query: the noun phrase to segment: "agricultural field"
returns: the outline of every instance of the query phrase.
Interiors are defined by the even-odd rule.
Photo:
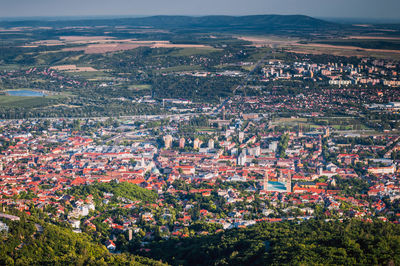
[[[202,55],[206,55],[214,52],[221,51],[221,49],[219,49],[211,47],[198,47],[194,48],[183,48],[172,52],[167,55],[172,56],[179,57],[183,56]]]
[[[57,99],[62,99],[62,97],[60,96],[38,97],[30,97],[18,96],[0,95],[0,105],[3,107],[20,107],[29,108],[41,107],[50,105]]]

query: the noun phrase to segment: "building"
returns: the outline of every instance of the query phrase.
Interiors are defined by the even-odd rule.
[[[81,228],[80,227],[80,220],[70,220],[69,222],[72,228],[77,229]]]
[[[368,169],[368,173],[379,175],[380,174],[394,174],[396,170],[395,164],[390,166],[384,167],[369,167]]]
[[[196,138],[193,143],[193,149],[199,149],[201,142],[198,138]]]
[[[9,229],[9,227],[4,223],[0,221],[0,232],[4,232],[3,231],[7,233],[8,233]]]
[[[12,215],[1,213],[0,212],[0,217],[3,218],[13,221],[18,221],[21,219],[17,216]]]
[[[239,132],[239,141],[241,144],[244,140],[244,132],[240,131],[242,132]]]
[[[167,149],[171,148],[172,144],[172,140],[173,140],[171,135],[167,135],[163,137],[165,148]]]
[[[211,138],[208,142],[208,148],[210,149],[214,149],[214,140],[212,139]]]
[[[330,131],[329,127],[324,127],[324,137],[329,137],[330,135]]]
[[[257,157],[261,155],[261,149],[259,145],[256,145],[256,146],[249,148],[248,149],[248,154],[251,156],[255,156]]]
[[[269,178],[268,173],[269,172],[265,171],[263,181],[263,190],[266,191],[268,190],[268,184]]]
[[[274,141],[270,143],[268,149],[273,152],[276,152],[278,145],[278,141]]]
[[[106,241],[105,245],[108,250],[111,251],[115,251],[116,247],[115,243],[111,240],[107,240],[109,241]]]
[[[344,85],[346,86],[352,84],[352,81],[350,80],[329,80],[329,84],[332,85],[340,85],[338,86]]]
[[[244,166],[246,163],[247,159],[246,152],[244,151],[239,155],[238,160],[238,165]]]
[[[179,143],[179,148],[182,149],[185,147],[185,142],[186,142],[185,138],[180,138]]]
[[[195,173],[195,167],[191,165],[181,165],[176,167],[178,168],[176,169],[181,169],[179,170],[183,173],[181,174],[188,175],[194,175]]]

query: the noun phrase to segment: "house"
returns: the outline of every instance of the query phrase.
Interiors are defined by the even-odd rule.
[[[106,248],[110,251],[115,251],[116,247],[116,244],[111,240],[107,240],[105,244]]]
[[[185,175],[191,175],[195,174],[195,167],[191,165],[179,165],[181,166],[176,166],[175,169],[181,169],[181,172]]]
[[[4,223],[0,221],[0,232],[5,231],[7,234],[9,230],[9,227]]]
[[[71,224],[72,228],[77,229],[81,228],[80,227],[80,220],[70,220],[69,223]]]
[[[395,164],[390,166],[384,167],[369,167],[368,169],[368,173],[375,174],[375,175],[386,174],[394,174],[396,170]]]
[[[350,164],[354,164],[358,162],[359,160],[359,155],[355,154],[340,154],[337,156],[337,160],[342,163],[349,165]]]

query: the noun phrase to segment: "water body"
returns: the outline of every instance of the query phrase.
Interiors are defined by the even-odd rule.
[[[284,183],[280,182],[268,181],[268,191],[285,192],[286,190],[286,185]]]
[[[44,93],[39,91],[27,90],[14,90],[12,91],[6,91],[7,94],[13,96],[21,96],[38,97],[46,96],[48,95]]]

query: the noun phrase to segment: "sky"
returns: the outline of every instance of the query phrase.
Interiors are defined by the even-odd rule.
[[[0,0],[0,18],[11,17],[29,17],[44,16],[48,17],[67,16],[125,16],[156,15],[242,15],[265,14],[300,14],[323,18],[323,17],[338,18],[362,18],[379,19],[400,20],[400,0]]]

